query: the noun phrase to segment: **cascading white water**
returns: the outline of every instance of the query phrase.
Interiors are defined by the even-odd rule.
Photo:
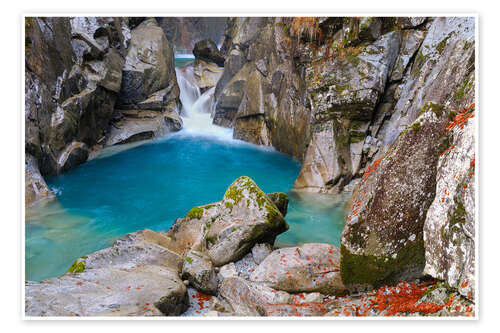
[[[232,140],[233,130],[215,125],[212,122],[211,114],[213,103],[215,87],[208,90],[201,94],[199,87],[189,81],[185,76],[187,74],[193,74],[191,73],[186,73],[176,68],[176,72],[180,93],[180,99],[182,104],[181,117],[183,121],[183,133],[213,136],[225,140]]]

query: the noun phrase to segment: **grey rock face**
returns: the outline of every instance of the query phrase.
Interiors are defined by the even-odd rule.
[[[399,97],[390,118],[384,122],[378,136],[383,142],[385,150],[391,145],[402,130],[416,119],[419,111],[426,102],[430,101],[442,105],[447,105],[451,109],[458,110],[473,103],[468,92],[474,87],[474,56],[475,52],[474,41],[475,32],[474,18],[462,17],[440,17],[433,20],[408,72],[398,93]]]
[[[82,148],[68,155],[68,152],[73,150],[75,142],[79,142],[91,149],[102,143],[114,106],[117,93],[121,84],[123,60],[121,54],[125,48],[124,25],[120,18],[98,17],[84,17],[67,18],[58,18],[27,18],[25,23],[26,29],[26,145],[25,150],[37,159],[41,174],[54,174],[65,170],[86,160]]]
[[[51,190],[48,187],[42,176],[40,174],[36,159],[32,156],[26,153],[25,162],[25,206],[28,207],[32,204],[41,200],[49,200],[55,197]]]
[[[445,139],[445,127],[448,115],[440,106],[430,103],[423,109],[423,113],[407,131],[398,138],[391,150],[374,162],[365,173],[358,188],[353,195],[352,204],[341,236],[341,267],[342,279],[348,289],[354,290],[394,283],[398,281],[421,277],[425,263],[423,237],[423,227],[427,210],[434,199],[436,188],[436,169],[438,157]]]
[[[301,72],[292,61],[291,40],[286,28],[286,18],[254,18],[248,19],[234,20],[230,33],[232,37],[225,37],[230,45],[223,74],[217,85],[215,95],[216,100],[214,122],[216,124],[234,127],[234,137],[260,145],[273,146],[283,152],[302,160],[305,152],[305,142],[309,141],[309,121],[310,113],[306,106],[305,86]]]
[[[238,277],[232,277],[223,281],[220,287],[220,297],[228,303],[234,313],[241,316],[261,316],[266,314],[265,306],[267,304],[284,304],[291,303],[292,299],[291,295],[283,291],[277,291],[261,284],[254,283]]]
[[[341,190],[358,173],[361,166],[363,144],[369,124],[375,112],[378,103],[383,93],[398,53],[400,40],[400,32],[396,31],[383,35],[371,44],[358,46],[359,54],[355,56],[336,57],[321,67],[319,73],[317,68],[311,67],[307,79],[310,85],[308,89],[312,99],[315,126],[302,168],[294,186],[297,190],[328,193]]]
[[[195,251],[190,251],[186,255],[182,271],[182,277],[189,280],[190,284],[194,286],[198,290],[208,294],[214,295],[217,290],[217,280],[213,264],[207,256]]]
[[[162,246],[165,236],[148,230],[128,235],[116,241],[113,247],[102,250],[76,260],[65,275],[39,283],[27,282],[25,286],[26,300],[26,316],[140,316],[179,315],[188,308],[188,298],[186,288],[178,275],[181,263],[181,258]]]
[[[264,259],[250,276],[251,281],[262,283],[270,287],[289,292],[320,292],[324,294],[339,295],[344,295],[346,291],[340,276],[340,253],[339,249],[330,244],[312,243],[308,243],[298,247],[282,248],[274,251]]]
[[[123,68],[123,76],[118,107],[123,109],[132,108],[139,102],[145,100],[148,96],[157,91],[165,88],[170,84],[176,84],[176,77],[173,60],[173,51],[163,31],[158,25],[154,19],[149,19],[144,21],[138,26],[131,30],[131,35],[130,44]]]
[[[448,149],[444,150],[438,161],[436,195],[427,213],[424,228],[425,256],[426,260],[425,273],[444,281],[450,286],[457,289],[459,293],[473,301],[475,297],[475,170],[475,154],[474,119],[469,119],[463,124],[463,128],[459,125],[454,126],[448,133],[450,140],[450,145]]]

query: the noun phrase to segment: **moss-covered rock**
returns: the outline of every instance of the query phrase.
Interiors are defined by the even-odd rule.
[[[167,233],[168,241],[167,247],[173,251],[183,256],[193,249],[208,256],[215,266],[220,266],[241,258],[250,251],[256,243],[273,243],[276,236],[289,228],[284,218],[282,211],[286,213],[287,195],[282,193],[270,195],[280,204],[279,209],[271,198],[261,190],[253,180],[245,175],[236,180],[228,187],[222,200],[216,203],[193,208],[183,219],[178,219]]]
[[[342,278],[347,287],[353,290],[375,287],[385,284],[392,284],[402,279],[409,279],[421,276],[425,264],[423,234],[423,226],[427,210],[434,198],[436,182],[436,168],[441,141],[444,136],[448,116],[443,112],[439,116],[433,111],[436,107],[427,109],[414,123],[405,134],[400,136],[390,151],[370,165],[362,178],[360,187],[353,196],[352,205],[341,237],[341,266]]]

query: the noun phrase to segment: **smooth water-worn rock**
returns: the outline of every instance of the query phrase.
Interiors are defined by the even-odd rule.
[[[255,244],[263,242],[273,243],[276,236],[289,228],[278,208],[262,190],[248,177],[244,176],[239,178],[231,184],[220,202],[203,206],[194,207],[183,219],[178,219],[166,234],[171,240],[169,247],[172,251],[185,256],[189,250],[193,249],[207,254],[215,266],[220,266],[239,259],[249,252]]]
[[[346,293],[340,274],[340,253],[339,249],[330,244],[314,243],[308,243],[298,247],[282,248],[274,251],[264,259],[250,276],[251,281],[259,282],[273,288],[290,292],[320,292],[324,294],[337,295],[341,295]]]
[[[183,78],[187,79],[190,83],[198,87],[202,93],[209,89],[216,86],[216,85],[223,73],[223,69],[219,68],[216,64],[199,59],[195,59],[194,61],[178,69],[183,74]]]
[[[231,277],[222,282],[219,293],[221,298],[229,304],[231,311],[240,316],[262,316],[266,314],[265,305],[270,303],[273,304],[284,304],[291,303],[292,299],[291,295],[283,291],[277,291],[269,287],[253,282],[251,282],[239,277]]]
[[[437,166],[437,179],[436,196],[427,212],[424,229],[425,256],[426,260],[425,273],[444,281],[451,287],[455,288],[464,296],[472,300],[475,298],[475,246],[475,156],[474,119],[469,119],[462,125],[457,124],[448,132],[449,140],[449,147],[443,151]]]
[[[123,76],[118,105],[119,108],[134,108],[135,104],[146,99],[151,94],[166,87],[172,82],[176,83],[176,77],[173,60],[173,51],[164,33],[155,20],[151,18],[142,22],[139,26],[131,30],[131,37],[130,44],[123,68]]]
[[[342,280],[348,289],[352,290],[375,287],[421,276],[425,265],[423,234],[423,227],[427,211],[434,199],[436,188],[436,170],[439,154],[446,143],[445,129],[448,113],[440,106],[430,103],[422,109],[422,115],[399,137],[390,150],[372,164],[365,173],[358,188],[353,195],[352,204],[341,236],[341,266]]]
[[[107,135],[105,144],[108,146],[117,144],[121,144],[150,139],[162,136],[169,132],[181,130],[182,126],[182,120],[177,113],[174,111],[170,113],[150,110],[121,110],[120,112],[124,117],[118,121],[113,122]]]
[[[217,290],[217,282],[216,275],[213,264],[207,256],[196,251],[191,251],[186,254],[182,271],[182,277],[189,280],[190,284],[194,286],[198,290],[204,293],[211,294],[215,294]]]
[[[111,247],[77,259],[65,275],[38,283],[28,281],[25,286],[26,303],[25,308],[26,316],[118,316],[180,315],[188,308],[188,297],[185,285],[179,277],[179,273],[182,262],[180,257],[164,247],[165,236],[149,230],[145,230],[121,238]]]

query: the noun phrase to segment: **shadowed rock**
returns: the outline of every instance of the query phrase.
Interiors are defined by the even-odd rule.
[[[197,42],[194,47],[193,52],[194,56],[199,59],[209,62],[212,62],[223,68],[225,59],[218,49],[216,44],[210,39],[204,39],[204,40]]]

